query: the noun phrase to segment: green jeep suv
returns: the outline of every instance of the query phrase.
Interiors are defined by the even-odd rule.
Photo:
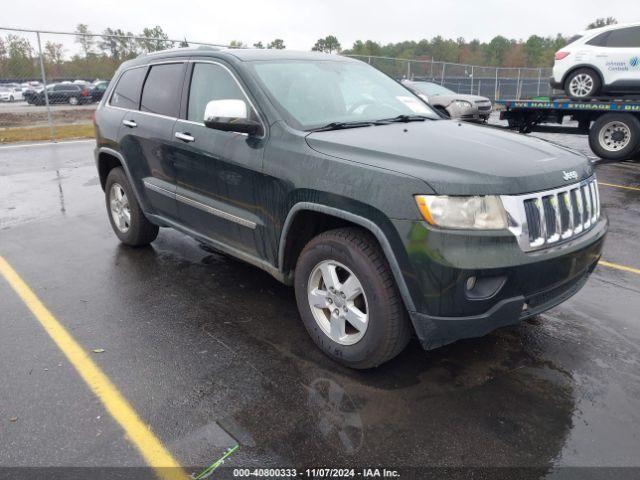
[[[330,358],[354,368],[375,367],[398,354],[414,334],[426,350],[513,324],[555,306],[579,290],[599,259],[607,227],[600,202],[593,168],[584,156],[541,140],[491,128],[444,119],[407,88],[363,62],[339,56],[288,51],[197,48],[159,52],[125,62],[115,75],[95,114],[97,141],[96,160],[109,218],[115,234],[125,245],[144,246],[155,240],[160,227],[172,227],[220,251],[250,263],[294,287],[301,319],[313,340]]]

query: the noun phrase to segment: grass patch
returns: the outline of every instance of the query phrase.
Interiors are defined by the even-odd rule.
[[[50,130],[48,125],[33,127],[16,127],[0,130],[0,144],[27,141],[42,141],[51,139]],[[95,133],[93,123],[87,123],[84,124],[54,125],[54,140],[89,138],[95,138]]]

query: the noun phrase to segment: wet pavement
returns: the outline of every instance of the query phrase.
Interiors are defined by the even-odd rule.
[[[132,249],[120,245],[110,228],[92,156],[93,141],[0,149],[0,252],[61,323],[86,350],[105,349],[91,356],[178,461],[186,467],[207,466],[235,444],[241,445],[226,462],[225,467],[394,467],[424,479],[416,467],[523,467],[527,469],[491,471],[515,478],[566,478],[566,467],[640,467],[640,275],[600,266],[577,296],[543,315],[518,326],[425,353],[415,341],[398,358],[372,371],[352,371],[334,364],[315,348],[298,317],[293,291],[260,270],[204,248],[184,235],[165,228],[150,248]],[[0,277],[0,467],[145,466],[144,461],[11,288]],[[640,269],[640,190],[601,186],[602,206],[612,222],[603,260]],[[599,182],[640,188],[640,163],[599,164]],[[638,478],[640,469],[578,470],[580,478]],[[584,136],[541,135],[589,153]],[[436,470],[438,479],[461,474],[456,469]]]

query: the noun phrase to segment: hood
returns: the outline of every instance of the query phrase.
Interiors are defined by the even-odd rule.
[[[450,95],[440,95],[428,96],[430,103],[441,105],[448,105],[452,102],[456,100],[462,100],[470,102],[473,105],[477,105],[476,102],[487,103],[492,103],[488,98],[476,95],[466,94],[452,94]]]
[[[519,194],[557,188],[574,183],[592,175],[593,169],[586,156],[543,140],[508,131],[451,120],[422,121],[321,132],[311,132],[306,138],[308,145],[320,153],[409,175],[425,181],[436,194],[461,195]],[[571,178],[574,170],[579,179]]]

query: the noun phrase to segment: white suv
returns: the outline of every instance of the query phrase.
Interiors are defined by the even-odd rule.
[[[584,99],[601,94],[622,93],[640,93],[640,23],[621,25],[612,25],[582,32],[571,39],[569,44],[556,52],[552,78],[550,79],[551,87],[558,89],[563,89],[571,99]]]

